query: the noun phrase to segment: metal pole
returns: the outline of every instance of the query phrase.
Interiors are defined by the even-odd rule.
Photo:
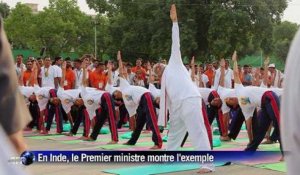
[[[95,49],[94,51],[95,53],[94,52],[96,60],[97,58],[97,34],[96,21],[95,22],[95,37],[94,35],[95,42],[94,40],[95,44]]]

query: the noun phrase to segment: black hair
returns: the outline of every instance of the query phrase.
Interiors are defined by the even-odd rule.
[[[66,61],[71,61],[71,58],[70,57],[66,57],[65,60]]]

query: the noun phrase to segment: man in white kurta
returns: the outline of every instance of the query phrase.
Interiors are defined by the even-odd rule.
[[[161,83],[161,87],[160,110],[159,117],[166,119],[167,109],[170,111],[170,120],[169,136],[167,144],[167,150],[177,150],[180,146],[183,139],[188,130],[193,145],[197,150],[208,151],[211,149],[207,133],[205,128],[204,121],[201,109],[202,109],[202,100],[198,89],[193,82],[187,70],[184,66],[181,57],[179,35],[179,30],[175,6],[174,4],[171,9],[171,18],[173,22],[172,35],[172,48],[170,60],[163,73]],[[202,170],[208,170],[207,172],[214,170],[213,165],[205,165]]]
[[[282,129],[281,135],[283,144],[283,148],[285,152],[285,159],[287,163],[287,175],[295,175],[299,174],[300,170],[300,137],[299,133],[300,119],[300,110],[299,105],[300,101],[299,96],[300,98],[300,76],[299,78],[300,72],[299,66],[300,64],[300,32],[299,30],[292,44],[289,52],[285,69],[286,70],[285,75],[284,88],[284,92],[282,97],[281,114],[283,116],[281,119],[281,131]]]

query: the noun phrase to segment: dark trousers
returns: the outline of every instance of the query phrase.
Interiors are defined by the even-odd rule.
[[[76,135],[81,122],[83,122],[84,129],[83,134],[84,137],[88,137],[90,132],[90,119],[85,106],[82,106],[80,107],[75,106],[71,108],[74,110],[71,113],[73,119],[75,119],[74,122],[74,124],[70,132],[75,135]],[[74,118],[73,116],[74,114]]]
[[[108,118],[110,130],[111,132],[111,136],[113,141],[118,141],[118,135],[116,123],[116,116],[114,108],[115,108],[114,105],[111,95],[108,93],[104,93],[101,98],[101,102],[100,109],[99,107],[96,111],[96,121],[92,132],[90,136],[92,139],[96,140],[102,127]]]
[[[46,119],[46,123],[47,123],[46,127],[46,131],[49,131],[51,127],[53,120],[54,116],[55,116],[56,126],[57,124],[56,128],[56,132],[58,133],[61,133],[63,130],[63,126],[62,119],[63,121],[62,112],[62,107],[60,103],[57,107],[49,102],[47,106]]]
[[[122,128],[122,125],[127,123],[129,116],[129,115],[124,103],[120,105],[119,108],[119,116],[120,116],[117,126],[118,129]]]
[[[35,125],[37,127],[37,131],[38,130],[42,129],[40,127],[40,122],[39,124],[40,118],[40,110],[38,104],[38,102],[36,101],[32,102],[31,101],[29,105],[29,109],[32,119],[32,120],[27,126],[32,129]]]
[[[140,103],[137,109],[136,127],[132,134],[132,136],[128,143],[134,145],[137,141],[144,126],[146,122],[148,123],[150,128],[152,132],[152,140],[155,144],[156,145],[160,147],[162,146],[162,140],[157,123],[157,117],[153,103],[153,98],[150,93],[146,92],[141,98]]]
[[[206,108],[207,110],[208,119],[211,126],[215,118],[217,121],[217,122],[220,134],[222,136],[226,134],[225,131],[224,123],[223,119],[223,115],[221,110],[215,107],[209,105],[208,104]]]
[[[262,98],[261,111],[260,111],[257,124],[258,124],[256,135],[253,136],[253,141],[249,144],[245,150],[248,151],[256,151],[257,148],[264,138],[267,131],[269,127],[271,122],[273,122],[273,125],[275,129],[278,134],[278,139],[280,144],[280,148],[282,152],[282,149],[280,137],[279,123],[280,119],[279,113],[279,108],[280,104],[278,96],[273,92],[272,91],[268,91],[266,92],[265,92]]]
[[[202,111],[204,122],[204,123],[207,133],[211,148],[213,148],[213,138],[212,134],[211,125],[209,121],[209,116],[208,118],[206,106],[203,100],[202,101]]]

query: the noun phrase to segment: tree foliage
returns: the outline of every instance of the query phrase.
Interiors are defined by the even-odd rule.
[[[0,16],[1,14],[2,18],[6,18],[9,14],[10,12],[10,8],[7,3],[1,2],[0,3]]]

